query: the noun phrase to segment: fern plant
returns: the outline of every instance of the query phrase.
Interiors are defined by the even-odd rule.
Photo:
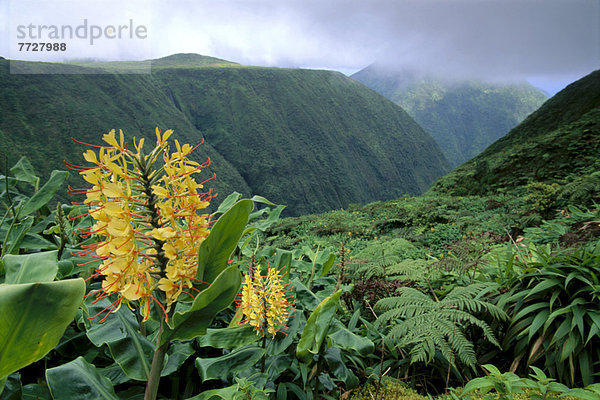
[[[418,362],[431,363],[438,351],[449,364],[454,365],[456,359],[473,368],[477,363],[474,346],[465,333],[466,327],[473,326],[480,328],[486,340],[499,347],[498,343],[490,326],[483,320],[474,315],[483,312],[487,313],[495,319],[506,319],[506,315],[502,309],[483,298],[496,287],[488,284],[474,284],[464,287],[456,287],[442,299],[433,298],[413,288],[403,287],[398,290],[399,296],[382,299],[376,304],[376,308],[385,312],[378,317],[378,323],[387,325],[389,329],[386,339],[393,341],[398,347],[408,349],[412,363]]]

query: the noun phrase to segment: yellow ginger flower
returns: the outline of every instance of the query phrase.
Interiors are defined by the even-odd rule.
[[[258,336],[265,336],[265,326],[268,333],[273,339],[278,331],[282,331],[286,329],[286,323],[290,315],[291,309],[291,305],[289,300],[286,295],[288,291],[282,281],[282,277],[279,271],[273,268],[268,267],[266,276],[261,276],[260,265],[256,269],[246,274],[245,275],[239,302],[239,308],[244,318],[242,323],[247,323],[254,327]]]
[[[184,293],[190,297],[197,270],[197,255],[200,244],[208,236],[210,220],[206,214],[201,214],[201,210],[207,207],[213,195],[211,190],[202,192],[204,182],[197,184],[192,175],[199,172],[210,164],[210,160],[202,165],[187,158],[194,148],[186,144],[182,146],[175,140],[176,151],[172,151],[168,139],[172,133],[170,129],[163,134],[156,128],[157,145],[146,155],[143,150],[144,140],[134,143],[135,153],[129,149],[120,130],[118,141],[114,130],[103,136],[104,146],[89,145],[99,150],[88,150],[83,154],[84,159],[93,166],[81,167],[67,164],[71,169],[78,170],[85,181],[93,186],[88,189],[72,189],[73,194],[85,194],[84,204],[90,206],[89,214],[95,221],[92,227],[79,233],[85,237],[95,235],[100,238],[99,242],[88,246],[78,254],[95,256],[102,261],[95,276],[103,277],[102,288],[97,294],[98,299],[117,293],[119,298],[107,309],[115,312],[122,302],[138,302],[145,320],[150,317],[150,306],[154,301],[162,308],[166,315],[175,301]]]

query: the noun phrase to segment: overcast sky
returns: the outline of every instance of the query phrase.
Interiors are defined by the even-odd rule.
[[[199,53],[250,65],[335,69],[350,73],[376,62],[396,68],[412,67],[453,76],[493,79],[527,79],[553,93],[566,84],[600,67],[600,0],[252,0],[196,0],[166,1],[130,0],[124,1],[102,0],[86,1],[56,0],[52,1],[0,0],[0,55],[9,58],[52,60],[63,58],[142,59],[160,57],[180,52]],[[63,40],[70,50],[61,54],[53,52],[38,53],[18,51],[17,44],[32,38],[17,38],[18,25],[81,25],[84,20],[103,29],[110,25],[133,23],[147,28],[147,36],[141,40],[126,38],[119,40],[97,39],[93,46],[84,39]]]

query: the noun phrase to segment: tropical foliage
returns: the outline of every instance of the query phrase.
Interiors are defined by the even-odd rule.
[[[593,202],[598,189],[590,189],[591,197],[562,197],[566,207],[557,210],[553,198],[563,187],[558,181],[528,182],[487,195],[456,196],[437,189],[422,196],[350,206],[345,210],[281,219],[282,207],[258,195],[246,200],[236,191],[216,204],[211,192],[191,177],[205,174],[203,161],[192,159],[192,147],[170,140],[171,131],[157,132],[149,151],[138,138],[129,146],[115,130],[104,136],[104,143],[83,154],[88,165],[73,168],[80,172],[77,204],[63,206],[54,199],[68,174],[57,170],[46,180],[38,178],[28,159],[21,159],[0,178],[0,233],[2,237],[0,275],[0,398],[79,399],[299,399],[378,398],[437,399],[530,398],[599,399],[600,367],[598,363],[598,271],[600,255],[600,208]],[[566,174],[589,178],[587,169],[577,166]]]

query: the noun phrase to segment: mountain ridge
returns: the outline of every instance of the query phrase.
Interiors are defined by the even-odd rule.
[[[575,195],[590,196],[589,200],[598,197],[598,185],[600,185],[600,125],[600,69],[569,85],[550,99],[541,107],[506,135],[491,145],[479,155],[438,180],[430,190],[444,192],[457,195],[482,194],[504,189],[509,189],[530,185],[538,185],[556,193],[555,197],[567,197]]]
[[[382,94],[406,110],[438,143],[453,167],[457,166],[478,154],[497,139],[501,137],[539,107],[547,97],[527,82],[502,83],[491,83],[475,80],[460,80],[436,76],[412,70],[399,70],[374,64],[356,73],[352,77]]]
[[[180,142],[197,143],[205,136],[206,142],[194,156],[199,160],[213,159],[212,171],[217,172],[217,179],[211,182],[219,192],[226,194],[231,191],[262,195],[277,203],[288,205],[291,214],[323,211],[357,203],[421,193],[438,177],[450,169],[436,142],[402,110],[382,96],[339,73],[326,71],[220,65],[182,66],[184,62],[215,61],[204,56],[176,55],[148,74],[111,74],[114,63],[101,67],[98,63],[70,66],[21,62],[24,67],[39,71],[67,67],[78,73],[87,67],[92,74],[9,75],[9,60],[0,61],[0,109],[0,148],[11,166],[21,155],[27,155],[48,174],[50,169],[60,168],[61,160],[80,161],[83,149],[70,141],[71,136],[87,142],[98,143],[102,134],[113,128],[122,128],[129,138],[134,135],[152,140],[154,128],[174,129]]]

